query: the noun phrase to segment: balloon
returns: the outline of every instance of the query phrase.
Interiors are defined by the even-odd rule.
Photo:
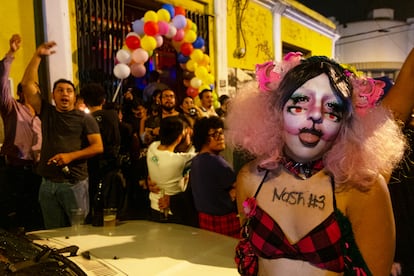
[[[178,53],[177,59],[179,63],[184,64],[182,63],[186,63],[189,59],[189,58],[188,56],[184,56],[182,53]]]
[[[193,43],[196,39],[197,38],[197,34],[193,31],[191,30],[187,30],[186,32],[185,30],[184,38],[183,38],[185,42]]]
[[[143,64],[135,63],[136,64],[132,64],[130,70],[131,68],[131,74],[135,77],[139,78],[144,76],[146,72],[146,69],[144,65]]]
[[[203,84],[199,89],[199,91],[202,91],[207,89],[208,90],[212,90],[211,86],[207,85],[208,84]]]
[[[177,6],[174,8],[175,14],[176,15],[181,15],[185,16],[186,14],[185,9],[179,6]]]
[[[175,16],[172,20],[173,25],[178,29],[183,29],[186,25],[187,21],[186,23],[186,17],[183,15],[178,14],[178,15]]]
[[[165,21],[159,21],[157,22],[158,26],[158,33],[161,35],[167,35],[169,31],[170,25]]]
[[[165,9],[159,9],[157,12],[159,22],[160,21],[164,21],[169,22],[171,18],[170,12]]]
[[[176,35],[177,31],[176,27],[171,23],[170,25],[169,23],[169,29],[167,34],[165,35],[166,37],[171,39],[172,38]]]
[[[191,30],[192,30],[197,33],[198,28],[196,24],[192,24],[192,26]]]
[[[182,29],[178,29],[172,39],[176,41],[180,41],[183,40],[184,36],[184,30]]]
[[[193,47],[198,49],[203,47],[205,42],[204,43],[204,39],[201,37],[197,37],[197,38],[193,43]]]
[[[199,89],[197,88],[201,87],[202,83],[202,80],[196,77],[195,77],[191,79],[190,84],[193,87]]]
[[[199,92],[200,91],[196,88],[190,86],[190,87],[187,88],[186,93],[189,96],[193,98],[197,97],[197,96]]]
[[[145,35],[141,40],[141,47],[145,50],[149,52],[150,51],[154,50],[156,47],[156,41],[154,37]]]
[[[170,15],[170,18],[173,18],[175,15],[175,10],[173,5],[169,4],[164,4],[163,6],[162,4],[162,9],[164,9],[168,11]]]
[[[158,17],[157,12],[149,10],[151,11],[147,11],[144,15],[144,22],[152,21],[156,22],[158,21]]]
[[[144,25],[144,30],[145,34],[150,36],[154,36],[158,34],[158,26],[157,22],[151,21],[146,21]]]
[[[191,59],[187,61],[186,66],[187,70],[191,72],[194,72],[198,66],[196,62],[193,60]]]
[[[188,56],[192,53],[193,49],[193,47],[191,43],[188,43],[186,42],[181,45],[180,50],[181,51],[183,55]]]
[[[132,27],[134,32],[138,34],[139,35],[143,35],[144,33],[144,21],[142,20],[135,20],[133,23]]]
[[[208,71],[207,71],[206,67],[202,66],[198,66],[195,70],[195,74],[197,78],[203,79],[208,75]]]
[[[156,39],[156,48],[161,47],[163,43],[163,37],[161,35],[157,35],[153,37]]]
[[[126,37],[125,42],[128,48],[132,50],[136,49],[140,47],[140,41],[139,37],[133,35],[129,35],[131,36]]]
[[[140,38],[138,34],[134,32],[130,32],[125,36],[127,37],[131,36],[135,36],[139,38]]]
[[[172,40],[172,44],[174,48],[177,52],[178,52],[182,51],[180,50],[182,43],[182,41],[178,41]]]
[[[149,56],[148,52],[144,49],[143,48],[139,48],[135,50],[131,53],[131,60],[135,62],[136,63],[142,64],[146,62],[148,60]]]
[[[200,61],[199,62],[200,65],[205,66],[209,65],[210,61],[210,57],[206,54],[203,54],[202,60]]]
[[[119,79],[123,79],[127,78],[130,74],[130,67],[128,65],[121,63],[114,65],[114,67],[113,72],[115,76]]]
[[[202,51],[199,49],[194,49],[191,54],[190,57],[193,60],[198,63],[201,61],[202,61],[204,55]]]
[[[129,51],[124,49],[121,49],[117,51],[116,55],[116,59],[121,63],[128,64],[131,60],[131,55]]]
[[[212,74],[208,73],[204,76],[199,78],[203,79],[202,80],[204,84],[213,84],[214,82],[214,76]]]
[[[186,24],[185,29],[186,31],[192,29],[192,25],[194,24],[191,19],[187,18],[186,19]]]

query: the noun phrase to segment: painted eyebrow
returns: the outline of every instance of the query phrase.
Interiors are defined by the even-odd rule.
[[[289,99],[293,101],[293,104],[297,104],[299,101],[299,99],[304,98],[309,99],[309,96],[306,95],[298,92],[296,92],[292,94],[289,98]]]
[[[327,105],[331,108],[332,108],[333,111],[338,112],[343,112],[345,108],[343,104],[338,102],[328,102]]]

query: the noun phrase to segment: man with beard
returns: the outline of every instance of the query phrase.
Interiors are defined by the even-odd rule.
[[[160,121],[163,118],[171,116],[179,116],[180,114],[176,109],[176,97],[175,92],[170,89],[166,89],[161,92],[160,97],[161,103],[160,108],[161,106],[161,111],[158,115],[154,116],[150,116],[147,118],[143,118],[143,124],[145,125],[145,129],[143,137],[143,142],[147,145],[151,144],[154,141],[159,139],[159,135]]]
[[[43,57],[55,53],[56,42],[46,42],[38,47],[27,67],[22,80],[23,91],[26,100],[32,105],[42,122],[42,137],[43,135],[40,160],[36,171],[43,177],[39,192],[39,199],[46,229],[70,226],[69,218],[73,209],[82,209],[87,214],[89,210],[88,176],[87,165],[87,159],[103,152],[103,145],[98,124],[92,116],[75,108],[76,95],[74,83],[65,79],[56,80],[53,86],[52,95],[55,105],[51,104],[47,101],[42,99],[40,90],[36,84],[38,68]]]

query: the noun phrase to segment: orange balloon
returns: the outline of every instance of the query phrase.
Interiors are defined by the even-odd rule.
[[[185,9],[179,6],[175,6],[177,7],[174,7],[175,12],[175,16],[178,15],[184,15],[185,17],[186,13]]]

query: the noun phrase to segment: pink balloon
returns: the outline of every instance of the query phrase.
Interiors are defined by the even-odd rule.
[[[177,41],[181,41],[184,37],[184,30],[182,29],[177,29],[177,32],[173,38],[173,40]]]
[[[158,31],[160,35],[164,35],[168,34],[170,26],[166,21],[158,21]]]
[[[148,52],[141,48],[135,49],[137,50],[132,51],[131,56],[131,60],[135,62],[136,63],[142,64],[146,62],[147,61],[149,57]]]
[[[157,48],[162,46],[163,42],[163,38],[161,35],[157,35],[153,37],[156,39],[156,44],[157,42],[156,46]]]
[[[146,72],[146,69],[144,65],[142,64],[135,63],[130,66],[131,70],[131,74],[135,77],[139,78],[144,76]]]

